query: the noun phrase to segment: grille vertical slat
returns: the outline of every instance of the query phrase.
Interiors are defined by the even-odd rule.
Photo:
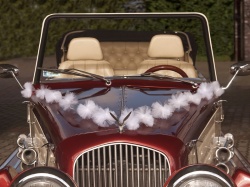
[[[119,147],[120,149],[119,150],[120,154],[119,152],[120,156],[120,160],[119,158],[120,166],[120,186],[123,187],[123,182],[124,184],[123,179],[123,155],[122,146],[120,143]]]
[[[136,163],[137,167],[137,186],[140,186],[140,179],[139,181],[140,175],[140,165],[139,161],[140,157],[139,151],[139,147],[136,147],[136,151],[137,165]]]
[[[141,186],[145,186],[145,156],[144,149],[142,149],[142,181],[143,185]]]
[[[118,160],[117,155],[117,145],[114,145],[114,152],[115,156],[114,160],[115,164],[115,168],[114,172],[115,178],[115,186],[118,186],[118,162],[117,158]]]
[[[103,166],[104,172],[104,187],[105,187],[109,186],[107,184],[107,173],[106,158],[106,147],[103,147],[103,164],[104,168]]]
[[[109,144],[94,148],[83,153],[78,158],[75,163],[74,168],[74,179],[77,183],[79,187],[137,187],[137,186],[154,187],[152,186],[158,187],[163,186],[164,183],[169,176],[169,164],[166,156],[163,154],[155,150],[137,145],[120,143],[122,144],[115,143],[117,144]]]
[[[134,179],[134,155],[132,147],[130,150],[131,154],[130,157],[131,155],[131,173],[132,187],[134,187],[135,182]]]
[[[88,185],[90,186],[91,185],[90,182],[91,181],[90,178],[90,162],[87,162],[87,166],[88,178]],[[90,153],[91,152],[87,152],[87,160],[90,160],[90,155],[89,157]]]
[[[76,177],[76,181],[79,185],[79,164],[77,164],[75,168],[76,174],[77,174]]]
[[[126,184],[129,184],[129,172],[128,159],[128,145],[125,145],[125,149],[126,161],[125,160],[126,164]]]
[[[154,170],[153,171],[154,179],[157,179],[156,172],[156,155],[155,154],[157,153],[153,152],[153,164]],[[154,187],[158,186],[155,184],[157,184],[157,180],[154,180]]]
[[[101,175],[101,162],[100,153],[100,149],[96,150],[98,151],[98,181],[97,181],[100,187]]]
[[[95,162],[93,161],[97,160],[95,158],[95,153],[96,152],[92,151],[92,159],[91,157],[92,163],[92,174],[93,178],[92,182],[93,180],[93,185],[91,186],[96,187],[96,180],[95,167]]]
[[[167,168],[168,164],[167,165],[167,160],[164,160],[164,168]],[[169,170],[165,170],[165,176],[168,176],[169,174],[169,172],[168,174]],[[167,179],[166,177],[165,179]]]
[[[82,178],[83,176],[82,181],[83,187],[85,184],[84,185],[85,177],[85,171],[84,167],[85,165],[84,158],[83,156],[81,160],[82,162],[81,168],[82,174]],[[79,177],[80,177],[80,176],[79,175]]]
[[[110,187],[114,186],[113,185],[112,174],[112,153],[111,155],[112,151],[111,153],[111,148],[109,145],[109,183]]]
[[[147,154],[148,156],[148,185],[146,185],[150,187],[151,185],[151,165],[150,158],[151,160],[150,155],[150,151],[149,149]]]
[[[162,154],[158,153],[159,167],[159,180],[160,178],[159,182],[160,180],[160,185],[163,186],[162,173],[162,165],[161,161],[162,163],[161,155]]]

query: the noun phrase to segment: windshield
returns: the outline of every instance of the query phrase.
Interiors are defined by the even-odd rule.
[[[92,79],[98,79],[107,80],[122,77],[140,77],[146,79],[152,77],[174,77],[180,79],[207,80],[211,81],[216,80],[216,76],[214,68],[213,55],[210,43],[209,29],[207,25],[206,20],[201,14],[178,13],[168,14],[158,14],[56,14],[48,16],[44,21],[42,31],[36,70],[34,80],[35,83],[48,81],[66,81]]]

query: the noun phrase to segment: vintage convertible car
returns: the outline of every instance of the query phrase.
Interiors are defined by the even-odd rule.
[[[17,148],[1,167],[0,174],[0,187],[15,186],[21,187],[42,186],[59,187],[63,186],[96,187],[108,186],[121,187],[125,186],[156,187],[164,186],[185,187],[210,187],[243,187],[250,186],[250,165],[234,146],[234,138],[232,134],[220,131],[223,118],[222,101],[220,97],[232,81],[225,87],[220,86],[217,79],[208,22],[205,16],[200,13],[109,13],[78,14],[59,13],[46,16],[43,23],[33,81],[23,84],[21,94],[27,101],[27,119],[30,129],[29,134],[21,134],[17,139]],[[19,69],[9,64],[0,64],[0,77],[16,77]],[[249,64],[236,64],[230,68],[235,78],[237,74],[249,74]]]

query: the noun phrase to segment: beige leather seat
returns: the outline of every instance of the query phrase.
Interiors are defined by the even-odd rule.
[[[192,63],[190,63],[180,60],[184,58],[184,50],[182,42],[180,38],[176,35],[160,34],[162,35],[156,35],[151,39],[150,44],[148,49],[148,53],[149,59],[142,61],[137,70],[138,75],[139,74],[143,73],[147,70],[155,66],[162,65],[170,65],[175,66],[183,70],[188,76],[188,77],[193,78],[197,77],[197,72]],[[157,73],[170,76],[177,77],[181,77],[178,73],[168,70],[162,70],[157,72]]]
[[[109,62],[103,60],[103,54],[100,45],[99,41],[97,39],[89,37],[84,37],[80,38],[76,38],[72,40],[71,41],[68,48],[67,56],[67,60],[63,62],[59,65],[59,69],[70,69],[72,68],[77,69],[91,73],[103,76],[113,76],[114,72]],[[77,76],[67,75],[62,75],[58,78],[73,78]]]

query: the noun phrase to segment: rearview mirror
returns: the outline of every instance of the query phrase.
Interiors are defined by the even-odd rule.
[[[10,64],[0,64],[0,77],[3,78],[13,78],[15,74],[15,76],[18,76],[19,72],[19,69],[16,67]]]
[[[234,75],[238,70],[237,76],[243,76],[250,75],[250,64],[249,64],[246,62],[239,62],[235,64],[233,64],[230,68],[230,73]]]

